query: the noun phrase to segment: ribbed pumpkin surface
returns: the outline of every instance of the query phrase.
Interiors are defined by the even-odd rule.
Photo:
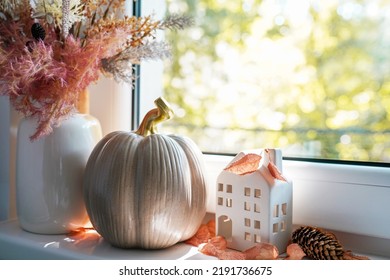
[[[144,137],[132,132],[113,132],[102,139],[93,150],[86,167],[84,179],[84,197],[88,213],[94,227],[108,242],[117,247],[128,248],[138,247],[149,249],[165,248],[189,238],[195,233],[202,221],[206,210],[206,181],[204,177],[205,172],[201,157],[201,153],[195,144],[188,138],[158,134],[154,134]]]

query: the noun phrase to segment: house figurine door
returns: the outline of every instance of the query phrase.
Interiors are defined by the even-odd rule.
[[[282,158],[281,151],[276,149],[264,149],[240,152],[233,160],[218,176],[216,195],[217,202],[216,209],[216,227],[217,235],[225,236],[229,248],[243,251],[261,242],[267,242],[275,245],[281,254],[285,251],[291,236],[292,226],[292,183],[282,175]]]

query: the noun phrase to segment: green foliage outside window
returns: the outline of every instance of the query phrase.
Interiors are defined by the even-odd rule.
[[[348,1],[270,0],[167,0],[168,11],[188,13],[194,17],[196,24],[184,32],[168,32],[166,40],[173,42],[173,57],[165,64],[164,81],[165,96],[175,107],[176,117],[165,125],[166,129],[189,136],[195,140],[203,151],[235,153],[244,149],[268,147],[282,147],[285,155],[294,156],[367,161],[390,161],[390,34],[389,1],[355,0]]]

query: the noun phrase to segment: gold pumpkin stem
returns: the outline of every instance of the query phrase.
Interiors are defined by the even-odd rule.
[[[157,107],[151,110],[146,114],[141,123],[138,129],[135,133],[142,136],[146,136],[157,133],[157,125],[162,122],[169,119],[173,117],[173,111],[168,103],[164,98],[160,97],[159,98],[154,101],[154,102]]]

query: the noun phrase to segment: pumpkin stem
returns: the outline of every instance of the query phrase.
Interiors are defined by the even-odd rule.
[[[159,98],[154,101],[154,102],[157,107],[151,110],[146,114],[141,123],[138,129],[138,130],[134,132],[142,136],[146,136],[157,133],[157,125],[162,122],[169,119],[173,117],[173,112],[170,106],[164,98],[160,97]]]

